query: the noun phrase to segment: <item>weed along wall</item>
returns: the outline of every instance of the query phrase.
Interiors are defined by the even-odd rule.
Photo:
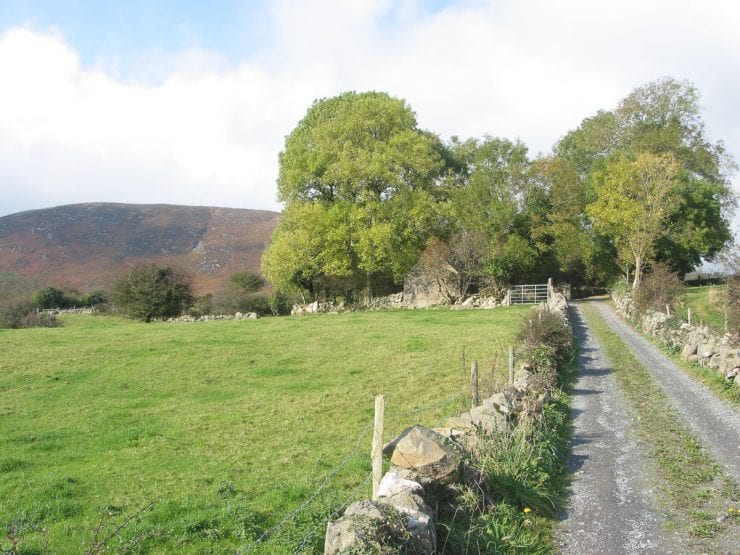
[[[552,417],[556,401],[564,405],[559,375],[572,353],[572,337],[565,296],[552,292],[546,305],[534,310],[520,331],[516,368],[511,364],[509,383],[499,391],[481,401],[477,399],[477,362],[471,368],[471,411],[447,419],[443,428],[431,429],[413,424],[380,449],[383,417],[378,418],[378,407],[382,411],[382,399],[376,400],[373,498],[352,503],[340,517],[327,523],[324,551],[326,555],[353,552],[430,553],[442,551],[463,552],[463,543],[476,552],[484,552],[491,542],[511,540],[513,536],[494,538],[490,521],[501,508],[515,507],[524,535],[529,513],[534,510],[544,514],[554,511],[553,496],[544,491],[523,493],[529,486],[517,490],[499,467],[507,459],[516,459],[519,451],[530,450],[520,459],[531,466],[534,459],[548,468],[538,468],[540,482],[555,478],[556,468],[566,449],[564,440],[556,449],[547,449],[551,456],[539,457],[543,437],[551,437],[546,428],[567,426],[567,411],[561,405],[558,417]],[[381,456],[390,463],[390,469],[381,477]]]

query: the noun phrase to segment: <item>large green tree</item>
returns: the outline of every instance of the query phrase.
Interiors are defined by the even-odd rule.
[[[115,308],[130,317],[150,322],[152,318],[161,318],[178,316],[193,303],[194,298],[191,287],[191,275],[169,266],[160,266],[153,264],[142,264],[133,267],[123,276],[114,283],[112,290],[112,300]]]
[[[645,266],[652,258],[658,239],[670,233],[669,219],[677,200],[675,182],[681,166],[671,154],[656,155],[646,151],[631,159],[624,155],[608,163],[594,177],[595,201],[587,207],[587,213],[592,219],[595,229],[611,237],[622,260],[634,269],[633,290],[639,288]]]
[[[270,281],[283,288],[290,287],[317,295],[322,289],[351,295],[361,287],[370,292],[385,283],[399,283],[416,260],[430,237],[440,225],[437,182],[445,166],[444,148],[435,136],[418,128],[415,116],[405,101],[380,92],[348,93],[315,102],[287,139],[279,158],[278,199],[285,203],[285,211],[263,258],[263,272]]]
[[[469,139],[463,142],[453,137],[448,148],[454,162],[445,181],[449,199],[448,211],[454,232],[452,243],[474,239],[477,244],[483,239],[486,251],[476,259],[481,266],[477,271],[467,270],[483,282],[492,281],[499,285],[542,278],[550,248],[549,244],[532,232],[546,207],[542,205],[539,190],[532,186],[531,165],[525,145],[519,141],[487,136],[481,140]]]
[[[675,199],[667,218],[669,233],[663,234],[654,245],[655,258],[668,264],[674,271],[688,271],[701,263],[702,258],[712,259],[731,237],[729,223],[736,201],[729,185],[729,178],[735,166],[721,142],[712,143],[707,138],[701,115],[698,90],[691,83],[664,78],[639,87],[624,99],[611,111],[602,111],[584,120],[577,129],[567,134],[554,148],[554,159],[569,165],[575,173],[568,179],[576,197],[584,191],[592,203],[598,195],[595,180],[603,181],[608,168],[621,171],[620,164],[613,162],[625,156],[634,158],[643,153],[658,155],[671,154],[680,167],[671,191]],[[615,252],[620,248],[612,235],[600,236],[587,219],[580,227],[581,234],[590,235],[591,245],[604,245],[604,238]]]

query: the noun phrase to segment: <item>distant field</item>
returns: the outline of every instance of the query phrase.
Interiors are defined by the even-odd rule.
[[[102,515],[99,539],[112,535],[107,544],[115,552],[229,553],[249,543],[311,497],[328,474],[351,453],[359,435],[372,420],[373,396],[378,393],[386,394],[387,440],[407,425],[418,422],[433,425],[457,409],[461,400],[448,400],[467,389],[460,362],[461,347],[487,369],[499,348],[507,346],[527,308],[484,311],[418,311],[376,312],[188,324],[142,324],[101,316],[66,316],[63,329],[0,330],[0,531],[17,525],[20,553],[80,553],[90,548]],[[369,469],[369,433],[360,441],[358,451],[304,511],[255,552],[280,553],[294,550],[307,535],[306,552],[321,546],[324,520],[366,479]],[[151,503],[149,507],[117,534],[114,528]],[[428,406],[436,408],[401,417],[392,415]],[[359,493],[368,494],[368,484]]]
[[[687,318],[687,309],[691,307],[692,317],[692,323],[700,323],[720,331],[724,331],[724,314],[721,305],[718,301],[725,289],[725,285],[716,285],[714,286],[704,286],[690,287],[686,289],[685,306],[678,309],[678,313],[682,318]]]

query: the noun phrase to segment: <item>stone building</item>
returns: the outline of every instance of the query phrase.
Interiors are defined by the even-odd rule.
[[[443,258],[430,255],[426,252],[404,278],[404,304],[419,308],[443,304],[451,304],[459,301],[461,297],[459,272]]]

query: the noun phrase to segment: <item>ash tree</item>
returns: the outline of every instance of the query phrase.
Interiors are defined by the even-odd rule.
[[[702,259],[713,259],[731,238],[730,220],[737,201],[729,185],[729,178],[736,166],[721,141],[712,143],[707,137],[700,111],[698,90],[690,83],[666,77],[637,88],[619,103],[616,109],[599,113],[584,120],[577,129],[568,133],[554,148],[554,155],[548,162],[563,169],[558,175],[562,182],[550,181],[551,188],[572,191],[575,210],[561,210],[555,205],[549,219],[567,222],[570,235],[579,239],[574,245],[586,247],[570,251],[578,256],[563,261],[570,265],[605,266],[610,259],[619,261],[624,275],[634,272],[633,287],[639,287],[643,266],[653,261],[666,263],[674,271],[685,273],[702,263]],[[628,214],[632,212],[642,218],[647,210],[656,210],[663,228],[639,232]],[[661,205],[637,207],[641,195],[652,195]],[[640,176],[636,164],[653,170],[653,177]],[[615,196],[616,188],[624,188],[623,203]],[[656,180],[658,172],[666,179],[660,178],[668,187],[661,187]],[[637,190],[647,183],[647,190]]]
[[[363,290],[369,295],[401,282],[440,223],[437,182],[444,168],[443,147],[437,137],[419,128],[414,114],[405,101],[381,92],[349,93],[316,101],[286,140],[279,159],[278,200],[285,203],[285,210],[262,259],[262,272],[277,288],[308,293],[315,297],[321,294],[341,293],[350,298]]]
[[[111,298],[115,307],[130,318],[143,320],[148,323],[154,318],[177,317],[193,304],[194,298],[191,285],[192,279],[189,274],[179,269],[168,266],[160,266],[153,264],[143,264],[133,267],[113,285]]]

